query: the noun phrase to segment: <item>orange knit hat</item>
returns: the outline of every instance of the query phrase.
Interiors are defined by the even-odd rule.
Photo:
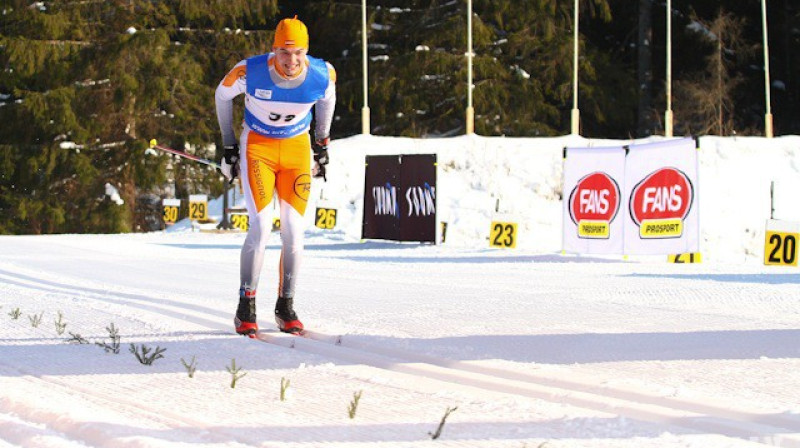
[[[294,18],[287,18],[280,21],[276,29],[274,38],[273,47],[302,48],[308,48],[309,44],[309,37],[306,25],[295,16]]]

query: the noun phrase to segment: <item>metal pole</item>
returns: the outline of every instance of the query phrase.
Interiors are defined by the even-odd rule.
[[[580,125],[579,127],[580,117],[580,112],[578,108],[578,66],[579,58],[578,54],[579,48],[579,0],[574,0],[574,46],[573,51],[574,55],[573,62],[573,107],[571,115],[571,133],[574,135],[579,135]]]
[[[666,32],[667,36],[666,75],[666,101],[665,124],[665,137],[673,137],[673,122],[672,99],[672,45],[671,4],[671,0],[667,0]]]
[[[771,111],[770,78],[770,72],[768,39],[767,20],[766,0],[762,0],[762,18],[763,38],[764,56],[765,78],[766,109],[765,118],[765,135],[768,139],[773,137],[773,119]]]
[[[771,181],[770,190],[770,208],[771,210],[770,215],[770,219],[774,219],[774,213],[775,209],[774,202],[775,180]]]
[[[472,30],[472,0],[467,0],[467,62],[468,66],[467,95],[466,124],[466,134],[470,135],[474,133],[474,118],[473,95],[473,53]]]
[[[223,208],[221,222],[217,225],[217,229],[223,229],[228,230],[232,228],[230,221],[228,219],[228,214],[229,204],[228,198],[229,184],[224,181],[223,203]]]
[[[367,41],[368,37],[367,26],[366,0],[362,0],[362,47],[363,69],[363,77],[362,81],[363,87],[363,98],[364,104],[362,110],[362,134],[369,135],[370,133],[370,110],[368,104],[368,60]]]

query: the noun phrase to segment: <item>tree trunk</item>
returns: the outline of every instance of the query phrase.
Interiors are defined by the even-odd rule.
[[[137,139],[136,120],[136,98],[135,94],[131,94],[131,98],[129,103],[128,120],[128,128],[126,133],[133,139],[135,140]]]
[[[796,104],[800,97],[795,88],[794,75],[792,34],[791,30],[797,14],[797,10],[790,6],[791,1],[787,0],[784,3],[783,27],[777,31],[783,38],[783,55],[785,59],[783,72],[780,79],[784,82],[785,88],[781,95],[782,99],[781,104]],[[792,112],[789,108],[785,106],[781,108],[781,118],[785,120],[788,118],[786,129],[788,132],[796,131],[794,120]]]
[[[652,83],[653,79],[652,72],[652,0],[639,0],[639,6],[638,47],[638,76],[639,90],[638,115],[637,135],[640,137],[650,136],[653,132],[652,107]]]

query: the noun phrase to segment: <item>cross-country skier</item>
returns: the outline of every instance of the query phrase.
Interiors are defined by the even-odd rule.
[[[215,96],[217,116],[221,130],[224,155],[221,161],[221,172],[230,180],[240,175],[250,222],[250,227],[241,251],[239,302],[234,321],[236,333],[253,336],[258,329],[256,318],[256,295],[265,249],[271,228],[267,207],[276,191],[280,209],[280,229],[282,245],[279,268],[278,296],[274,311],[279,330],[296,334],[304,329],[293,308],[293,302],[303,248],[304,230],[303,219],[311,186],[311,176],[324,177],[328,157],[327,148],[335,104],[335,70],[328,62],[308,55],[309,41],[307,27],[296,17],[281,20],[276,29],[272,52],[248,58],[237,63],[218,85]],[[240,94],[246,95],[243,130],[237,143],[233,126],[233,99]],[[315,115],[315,145],[311,144],[309,132],[312,120],[311,107]],[[314,164],[311,168],[312,145]]]

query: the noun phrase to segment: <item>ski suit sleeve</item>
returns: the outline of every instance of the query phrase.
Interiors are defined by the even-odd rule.
[[[222,136],[223,145],[234,145],[237,141],[233,126],[233,99],[246,91],[246,61],[242,60],[225,76],[216,89],[215,96],[216,112]]]
[[[323,99],[319,100],[315,105],[315,117],[316,121],[315,130],[315,139],[319,141],[329,137],[330,135],[330,130],[334,114],[336,99],[336,91],[335,87],[336,79],[336,72],[332,65],[326,62],[328,67],[330,80]]]

